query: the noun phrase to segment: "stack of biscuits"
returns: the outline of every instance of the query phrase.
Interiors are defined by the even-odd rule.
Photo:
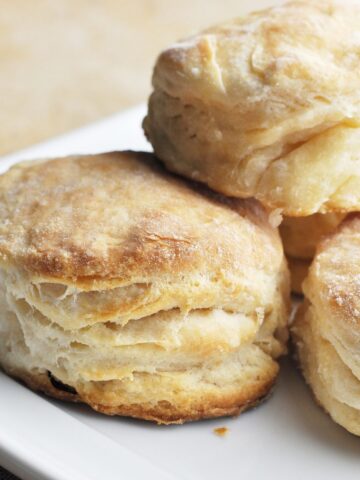
[[[336,421],[352,432],[360,435],[360,372],[358,358],[360,354],[360,266],[360,218],[344,219],[348,213],[360,211],[360,46],[359,38],[360,8],[322,0],[316,2],[296,1],[283,6],[255,13],[244,19],[237,19],[209,29],[167,49],[158,58],[153,79],[154,90],[150,99],[148,115],[144,122],[145,131],[157,155],[170,170],[204,183],[225,195],[238,198],[256,198],[280,225],[280,230],[291,273],[292,291],[301,294],[303,289],[306,298],[293,327],[293,338],[300,366],[318,401]]]
[[[154,69],[152,94],[143,127],[155,153],[119,152],[17,164],[0,178],[0,303],[0,363],[5,371],[32,387],[60,399],[85,402],[98,411],[167,423],[238,414],[269,395],[279,370],[277,358],[286,352],[290,290],[306,296],[292,328],[299,363],[316,397],[336,421],[360,436],[360,372],[358,363],[360,330],[360,216],[346,214],[360,210],[360,47],[358,32],[360,9],[340,6],[327,1],[296,1],[216,26],[170,47],[160,54]]]

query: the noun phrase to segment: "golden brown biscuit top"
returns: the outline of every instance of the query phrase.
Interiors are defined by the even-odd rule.
[[[237,275],[245,268],[263,269],[275,273],[282,261],[282,250],[277,231],[268,224],[266,214],[256,201],[243,201],[227,199],[166,173],[149,153],[116,152],[91,156],[76,156],[41,162],[20,163],[0,177],[0,257],[4,265],[11,264],[25,268],[31,273],[47,277],[68,278],[74,280],[117,279],[122,283],[146,281],[153,277],[160,280],[196,271],[206,276],[215,270]]]
[[[310,269],[310,273],[304,284],[304,292],[311,302],[316,305],[333,318],[334,322],[346,322],[357,329],[360,324],[360,214],[353,214],[349,219],[345,220],[335,233],[322,242],[318,248],[317,254]]]
[[[314,108],[333,111],[333,122],[336,116],[350,118],[359,114],[360,54],[360,8],[347,6],[325,1],[312,2],[304,1],[294,1],[282,6],[260,11],[208,29],[165,50],[158,59],[153,79],[155,88],[159,88],[169,95],[191,101],[198,100],[219,107],[232,108],[246,116],[246,125],[241,125],[245,130],[262,129],[277,125],[281,136],[292,125],[279,125],[279,122],[290,122],[299,113]]]

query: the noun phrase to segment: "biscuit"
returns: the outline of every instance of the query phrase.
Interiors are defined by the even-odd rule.
[[[359,7],[336,4],[330,1],[295,1],[212,27],[163,51],[157,60],[153,76],[153,90],[144,124],[144,130],[157,155],[170,170],[205,183],[215,190],[227,195],[242,198],[255,197],[269,209],[281,209],[285,216],[307,216],[317,213],[358,211],[360,207],[360,177],[358,169],[360,158],[360,53],[357,36],[360,14]]]
[[[334,232],[347,214],[333,213],[327,214],[316,214],[306,217],[285,217],[279,227],[281,237],[283,242],[284,250],[287,256],[299,259],[310,260],[314,257],[316,249],[322,238]]]
[[[84,402],[102,413],[131,416],[163,423],[180,423],[190,420],[236,414],[258,402],[268,394],[278,372],[277,357],[285,352],[289,300],[287,268],[278,231],[270,225],[266,213],[256,200],[228,199],[166,173],[151,154],[123,152],[88,156],[81,156],[19,164],[0,177],[0,363],[5,371],[36,389],[58,398]]]
[[[297,295],[302,295],[303,293],[302,288],[302,284],[308,273],[308,270],[311,264],[311,260],[307,259],[301,259],[291,257],[287,257],[288,266],[290,273],[291,292]]]
[[[303,286],[306,299],[298,313],[292,328],[292,337],[296,348],[298,360],[306,380],[312,389],[317,400],[337,423],[356,435],[360,435],[360,348],[359,344],[360,322],[360,214],[356,214],[344,221],[339,230],[321,243]]]
[[[279,227],[280,234],[282,239],[285,253],[287,257],[291,278],[291,288],[294,293],[301,294],[302,290],[301,285],[307,274],[308,268],[315,254],[316,248],[322,238],[334,231],[347,214],[333,213],[326,214],[316,214],[306,217],[285,217]]]

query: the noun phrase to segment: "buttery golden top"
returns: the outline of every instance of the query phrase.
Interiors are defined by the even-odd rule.
[[[165,287],[167,279],[180,279],[195,273],[208,280],[214,275],[237,279],[246,277],[245,272],[262,270],[270,275],[277,275],[283,260],[282,249],[277,232],[268,224],[266,215],[256,201],[242,201],[226,199],[168,174],[158,165],[150,153],[119,152],[90,156],[76,156],[41,162],[21,163],[0,177],[0,259],[4,268],[19,267],[32,275],[49,278],[69,279],[69,282],[106,281],[116,280],[119,285],[137,282],[148,282],[155,278],[161,287]]]
[[[149,112],[144,124],[145,130],[158,155],[170,169],[202,181],[220,192],[237,197],[255,197],[270,208],[281,208],[287,216],[304,216],[320,211],[358,210],[360,204],[359,156],[360,72],[358,67],[360,60],[360,9],[327,1],[312,2],[296,1],[284,5],[252,14],[209,29],[167,49],[158,58],[153,77],[154,92],[149,103]]]

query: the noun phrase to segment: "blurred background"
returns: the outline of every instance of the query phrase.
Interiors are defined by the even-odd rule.
[[[150,91],[152,67],[160,50],[176,40],[207,26],[252,10],[282,2],[278,0],[131,0],[0,0],[0,102],[0,155],[10,153],[94,121],[135,104],[145,101]]]

